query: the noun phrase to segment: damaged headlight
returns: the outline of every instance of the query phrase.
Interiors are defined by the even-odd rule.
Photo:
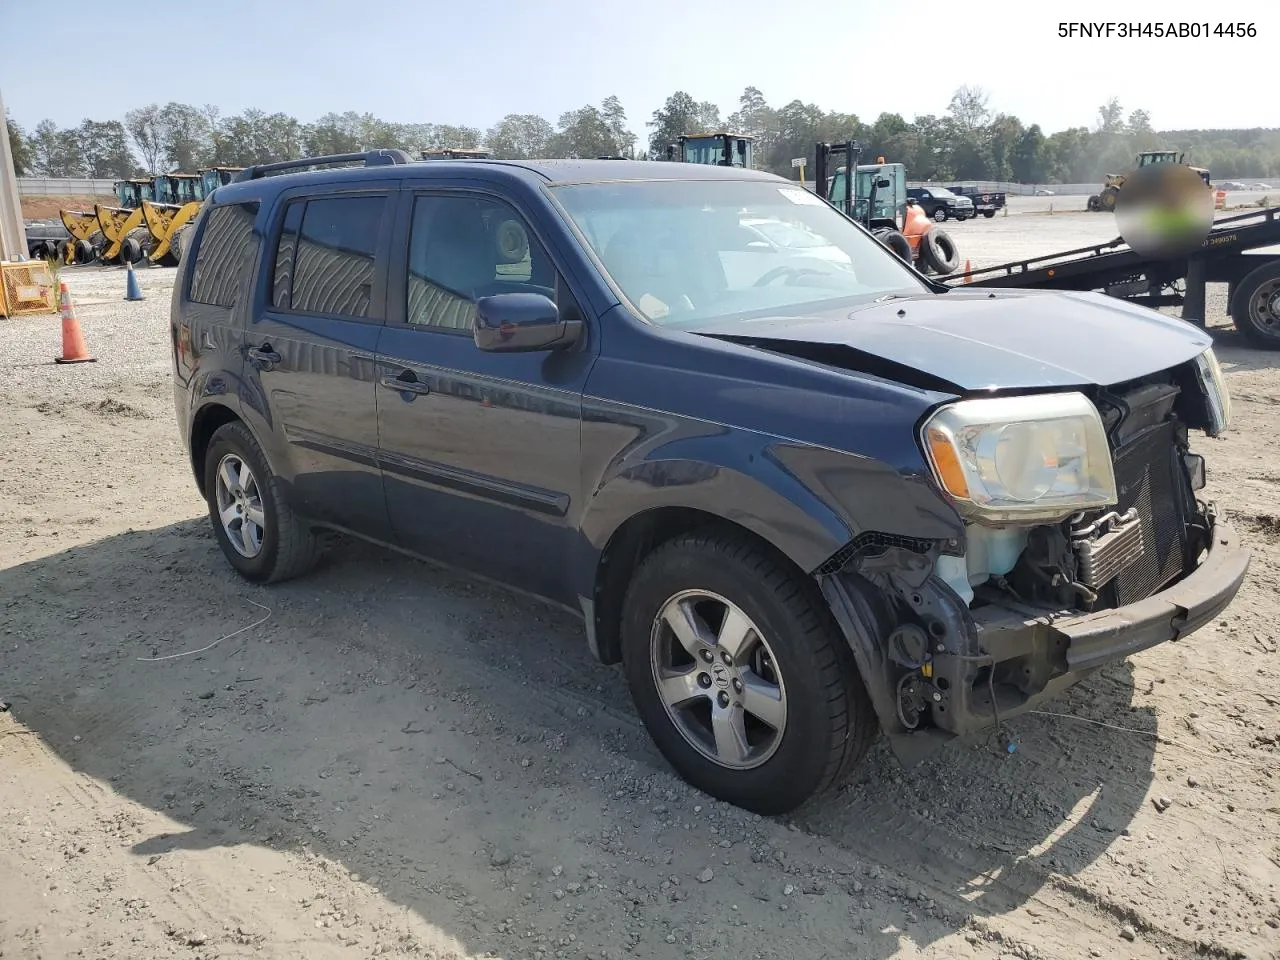
[[[1111,506],[1117,503],[1116,483],[1105,430],[1095,406],[1081,393],[1070,393],[964,400],[940,408],[926,420],[921,429],[922,446],[937,481],[967,518],[986,523],[1057,522],[1079,511]]]
[[[1215,437],[1228,430],[1231,417],[1231,402],[1222,371],[1212,346],[1195,358],[1202,386],[1206,395],[1210,422],[1205,431],[1208,436]]]

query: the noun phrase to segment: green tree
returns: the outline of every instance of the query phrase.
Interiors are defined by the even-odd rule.
[[[524,159],[543,158],[549,156],[549,146],[556,132],[554,128],[545,118],[530,114],[509,114],[487,132],[484,139],[486,147],[495,157],[503,159]]]
[[[6,112],[6,129],[15,170],[15,175],[21,177],[32,171],[34,160],[34,152],[30,141],[22,127],[18,124]]]
[[[718,106],[709,102],[698,102],[686,91],[678,91],[667,98],[663,106],[654,112],[653,118],[647,125],[652,131],[649,138],[649,153],[653,159],[665,158],[667,145],[675,143],[681,135],[710,132],[721,124]]]

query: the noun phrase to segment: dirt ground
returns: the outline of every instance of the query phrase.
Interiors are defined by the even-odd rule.
[[[1247,350],[1227,327],[1216,329],[1237,418],[1231,436],[1196,445],[1208,457],[1210,487],[1256,552],[1247,583],[1224,617],[1198,634],[1105,671],[1041,712],[1010,723],[1014,754],[985,739],[955,744],[917,769],[902,770],[880,744],[844,788],[778,821],[745,814],[686,788],[667,768],[638,723],[619,672],[591,661],[580,625],[564,614],[396,555],[344,543],[311,578],[273,588],[249,587],[233,576],[212,538],[175,430],[166,328],[172,269],[139,270],[146,301],[127,304],[119,269],[66,270],[93,363],[60,367],[57,318],[0,321],[0,666],[0,837],[0,957],[26,960],[170,958],[611,958],[858,958],[1111,958],[1280,957],[1280,657],[1275,626],[1280,590],[1280,355]],[[953,227],[973,266],[1110,239],[1097,215],[1001,218]],[[1211,323],[1224,323],[1221,291],[1210,295]]]
[[[67,209],[92,211],[95,203],[110,203],[112,198],[82,196],[60,197],[32,196],[22,196],[20,202],[23,218],[27,220],[58,219],[60,210]]]

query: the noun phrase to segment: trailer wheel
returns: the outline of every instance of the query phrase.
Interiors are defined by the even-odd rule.
[[[947,275],[952,273],[961,265],[958,249],[953,239],[944,231],[935,228],[921,237],[921,260],[939,275]]]
[[[1280,350],[1280,258],[1258,266],[1238,282],[1231,302],[1229,311],[1236,328],[1254,347],[1271,350]]]
[[[886,229],[879,234],[877,239],[907,264],[911,264],[913,260],[912,252],[909,241],[901,232],[891,229]]]

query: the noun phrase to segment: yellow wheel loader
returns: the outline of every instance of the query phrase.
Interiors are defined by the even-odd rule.
[[[1094,212],[1112,212],[1115,208],[1118,193],[1126,181],[1128,174],[1107,174],[1100,193],[1088,197],[1087,210]],[[1185,165],[1185,155],[1174,151],[1150,151],[1141,153],[1137,156],[1136,165],[1139,170],[1152,165],[1171,163]],[[1190,169],[1197,173],[1206,185],[1211,185],[1210,170],[1190,165]]]
[[[150,250],[150,236],[143,221],[142,202],[155,199],[155,178],[118,181],[115,185],[119,206],[111,207],[95,203],[94,211],[105,242],[99,258],[104,263],[119,264],[140,262]]]
[[[70,236],[57,244],[57,260],[63,264],[82,264],[91,262],[97,258],[99,250],[105,243],[95,211],[59,210],[60,219]]]
[[[175,173],[158,176],[156,180],[156,200],[142,200],[143,218],[151,238],[151,248],[148,258],[152,264],[176,265],[181,261],[182,241],[188,226],[199,211],[204,200],[217,187],[229,183],[242,168],[234,167],[215,167],[200,170],[197,174]]]

